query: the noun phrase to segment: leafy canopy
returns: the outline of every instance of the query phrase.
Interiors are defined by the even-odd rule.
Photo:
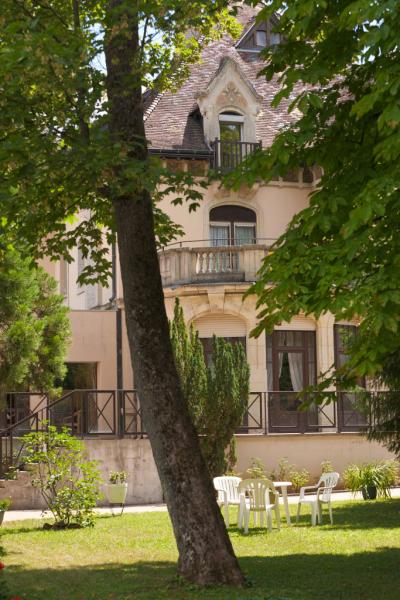
[[[85,257],[92,258],[80,280],[106,282],[110,273],[109,252],[104,242],[115,242],[115,226],[112,209],[112,198],[136,189],[148,188],[154,200],[155,229],[159,243],[164,244],[181,231],[157,205],[164,194],[173,194],[177,203],[188,201],[191,208],[195,208],[201,198],[201,191],[190,174],[167,174],[156,160],[147,160],[146,151],[140,160],[135,157],[135,148],[146,145],[145,140],[138,137],[126,143],[112,141],[108,128],[109,107],[106,92],[108,74],[104,62],[105,39],[122,35],[127,27],[126,15],[131,12],[139,25],[140,39],[130,42],[139,45],[125,86],[151,87],[159,91],[180,84],[191,65],[198,60],[202,46],[227,29],[234,35],[239,34],[237,21],[228,13],[226,0],[194,0],[190,2],[179,0],[127,0],[117,3],[106,0],[3,0],[0,7],[0,79],[3,83],[0,101],[0,203],[4,225],[13,226],[38,257],[48,253],[55,258],[62,255],[71,260],[71,249],[79,244]]]
[[[339,375],[346,378],[379,372],[387,357],[400,346],[400,238],[398,234],[400,222],[400,50],[398,35],[400,28],[400,12],[397,0],[295,0],[288,2],[270,0],[257,17],[261,20],[268,18],[275,10],[281,14],[278,30],[285,43],[265,50],[266,65],[261,74],[269,80],[276,77],[282,87],[273,102],[276,106],[284,96],[290,98],[293,123],[283,129],[269,149],[257,155],[227,181],[231,185],[252,184],[260,177],[267,181],[301,165],[322,167],[323,175],[311,196],[309,207],[297,214],[262,265],[259,280],[250,291],[258,296],[260,322],[255,332],[271,331],[276,324],[302,312],[318,316],[329,310],[339,319],[362,318],[358,337],[351,346],[349,360]]]

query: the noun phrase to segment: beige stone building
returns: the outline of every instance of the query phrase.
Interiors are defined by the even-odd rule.
[[[213,333],[244,344],[251,369],[251,394],[248,413],[238,435],[238,471],[244,471],[252,457],[260,457],[269,469],[275,468],[281,456],[318,476],[321,460],[330,460],[339,472],[350,462],[380,459],[388,455],[378,444],[370,444],[359,433],[367,420],[356,409],[354,396],[337,392],[338,402],[304,412],[298,411],[297,391],[314,382],[334,364],[344,360],[343,332],[354,330],[354,323],[336,323],[330,314],[318,320],[300,315],[288,323],[281,323],[271,335],[249,336],[257,321],[256,298],[242,296],[256,278],[261,261],[296,213],[308,205],[308,197],[318,182],[318,169],[300,169],[266,185],[261,182],[234,192],[213,184],[208,188],[198,210],[190,213],[185,206],[172,206],[170,197],[163,200],[162,209],[185,230],[182,237],[159,252],[167,312],[171,317],[175,298],[180,299],[187,321],[197,327],[207,355]],[[260,52],[264,46],[280,42],[272,23],[256,24],[254,10],[247,8],[239,14],[245,29],[237,42],[226,36],[205,49],[201,63],[193,66],[190,77],[176,93],[145,94],[146,128],[150,151],[172,169],[184,169],[201,178],[210,167],[227,171],[260,146],[268,146],[280,128],[288,122],[287,103],[283,102],[277,109],[270,106],[278,84],[256,76],[261,67]],[[99,285],[78,287],[75,280],[85,263],[77,249],[74,263],[49,264],[48,268],[55,276],[70,308],[73,337],[68,357],[69,371],[67,389],[90,388],[101,390],[96,398],[101,413],[95,408],[89,423],[90,433],[131,435],[141,431],[135,396],[116,392],[107,406],[107,391],[135,389],[124,323],[122,288],[117,266],[113,283],[108,289]],[[114,249],[115,266],[118,262],[118,251]]]

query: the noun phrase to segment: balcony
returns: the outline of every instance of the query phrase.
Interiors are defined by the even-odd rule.
[[[223,173],[227,173],[235,169],[246,157],[262,147],[261,142],[228,141],[216,139],[211,144],[213,152],[212,161],[212,168]]]
[[[257,278],[257,272],[260,267],[261,262],[268,252],[274,241],[270,239],[257,239],[254,244],[240,245],[212,246],[212,240],[202,240],[182,242],[168,246],[159,252],[159,261],[163,287],[169,287],[179,285],[213,283],[254,282]]]

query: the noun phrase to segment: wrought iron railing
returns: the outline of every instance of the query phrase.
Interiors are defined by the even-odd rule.
[[[237,167],[245,158],[257,150],[262,148],[262,142],[228,141],[224,141],[217,138],[211,144],[213,152],[212,164],[212,168],[220,171],[224,173],[231,171]]]
[[[23,393],[28,403],[20,409],[26,413],[23,418],[9,425],[10,407],[3,410],[0,420],[7,425],[0,430],[0,476],[4,476],[11,467],[18,467],[24,460],[24,434],[44,429],[50,424],[58,428],[67,427],[73,435],[80,437],[105,437],[126,436],[141,438],[146,436],[139,399],[136,390],[107,390],[86,389],[72,391],[51,402],[48,395],[36,393]],[[317,403],[309,394],[307,410],[299,410],[304,398],[295,392],[251,392],[242,424],[237,430],[238,434],[300,433],[315,432],[356,432],[366,430],[373,419],[369,407],[376,394],[382,395],[386,392],[326,392],[324,402]],[[12,393],[8,398],[13,407]]]
[[[26,414],[23,418],[0,430],[0,476],[4,476],[12,467],[17,467],[24,461],[24,449],[25,445],[23,436],[28,433],[44,430],[50,425],[55,425],[59,430],[66,426],[76,437],[104,437],[127,436],[142,437],[146,436],[143,425],[140,406],[137,395],[135,390],[111,390],[83,389],[70,391],[59,398],[50,402],[48,396],[44,395],[46,401],[41,402],[34,411],[34,399],[39,395],[35,393],[24,393],[27,403],[24,409]],[[8,407],[2,412],[7,414]],[[6,419],[3,413],[2,422]]]

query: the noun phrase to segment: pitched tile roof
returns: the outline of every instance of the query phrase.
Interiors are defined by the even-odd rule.
[[[268,83],[264,76],[256,77],[263,65],[258,53],[242,52],[235,47],[235,42],[227,35],[222,38],[209,44],[202,52],[201,62],[192,65],[190,75],[178,91],[173,93],[168,91],[160,94],[154,91],[146,92],[144,99],[146,135],[151,148],[159,149],[192,150],[206,150],[207,146],[203,132],[202,119],[199,113],[196,99],[199,93],[206,87],[217,71],[223,58],[228,56],[236,62],[257,93],[262,97],[261,110],[256,119],[256,139],[262,141],[263,146],[269,146],[282,126],[291,122],[297,115],[288,115],[287,110],[290,100],[283,100],[277,108],[271,107],[271,101],[280,88],[276,79]],[[251,27],[258,11],[250,6],[242,6],[237,18],[245,25],[245,31]]]

